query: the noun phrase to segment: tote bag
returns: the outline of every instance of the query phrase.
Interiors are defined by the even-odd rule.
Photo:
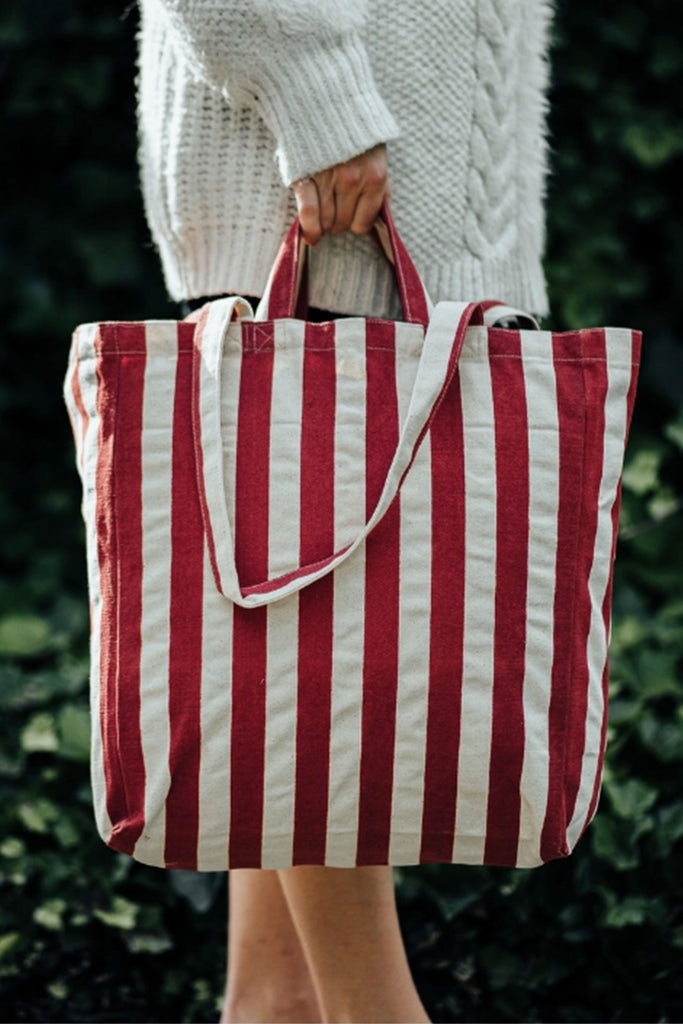
[[[200,870],[318,864],[341,866],[435,862],[533,866],[570,853],[596,810],[605,744],[611,585],[623,455],[635,390],[641,336],[633,330],[605,328],[558,333],[486,326],[506,311],[491,304],[440,303],[433,309],[389,216],[389,243],[404,311],[403,322],[358,317],[313,324],[294,316],[302,249],[296,223],[282,245],[258,319],[241,298],[206,304],[198,320],[84,324],[75,331],[65,386],[83,485],[91,614],[92,778],[98,831],[110,846],[151,865]]]

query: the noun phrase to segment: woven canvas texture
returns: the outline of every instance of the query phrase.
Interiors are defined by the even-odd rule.
[[[314,324],[294,319],[233,321],[223,329],[217,385],[202,356],[213,321],[84,324],[75,334],[66,386],[83,484],[92,620],[93,783],[97,823],[107,844],[148,864],[191,869],[438,862],[531,866],[569,854],[596,810],[604,750],[611,583],[622,459],[634,397],[640,337],[628,329],[597,329],[561,334],[466,325],[471,312],[460,317],[462,354],[427,413],[393,495],[367,536],[355,543],[376,507],[413,405],[425,332],[419,323],[353,319]],[[226,597],[222,565],[233,565],[238,592]]]

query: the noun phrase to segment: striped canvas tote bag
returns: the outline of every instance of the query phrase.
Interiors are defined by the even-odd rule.
[[[241,298],[210,302],[197,320],[86,324],[75,331],[65,386],[83,485],[91,614],[92,774],[97,826],[108,845],[147,864],[199,870],[319,864],[339,866],[449,862],[530,867],[570,853],[596,810],[605,742],[610,599],[623,453],[634,400],[640,334],[612,327],[560,333],[490,324],[505,311],[489,304],[440,303],[432,310],[409,256],[387,216],[389,247],[404,308],[403,322],[358,317],[313,324],[294,316],[302,249],[296,223],[283,244],[257,318]]]

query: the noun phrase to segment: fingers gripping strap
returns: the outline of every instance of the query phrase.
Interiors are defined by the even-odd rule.
[[[404,426],[380,496],[373,512],[353,542],[313,565],[307,565],[247,589],[240,585],[236,569],[233,536],[226,505],[220,418],[222,354],[229,325],[235,310],[234,299],[213,304],[198,325],[193,386],[193,425],[200,494],[211,560],[218,589],[229,599],[244,607],[260,606],[288,596],[331,571],[355,551],[381,519],[396,495],[455,373],[468,326],[473,323],[483,324],[482,308],[475,304],[443,302],[436,306],[427,330]]]
[[[306,248],[301,233],[300,224],[297,218],[288,230],[270,274],[261,300],[256,311],[256,320],[265,320],[291,318],[296,315],[297,301],[302,284],[306,261]],[[405,321],[427,325],[431,309],[431,303],[416,269],[396,229],[388,207],[384,205],[376,226],[376,232],[382,249],[394,271]]]

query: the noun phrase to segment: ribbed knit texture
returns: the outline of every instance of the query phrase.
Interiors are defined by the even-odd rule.
[[[296,211],[289,183],[387,141],[395,220],[434,300],[494,298],[542,314],[548,311],[543,273],[546,85],[550,0],[428,0],[424,5],[398,0],[259,0],[141,0],[139,107],[141,172],[148,220],[162,260],[169,293],[175,300],[231,292],[260,296],[280,242]],[[347,235],[324,238],[311,260],[311,302],[318,307],[365,315],[399,316],[391,272],[372,239]]]

